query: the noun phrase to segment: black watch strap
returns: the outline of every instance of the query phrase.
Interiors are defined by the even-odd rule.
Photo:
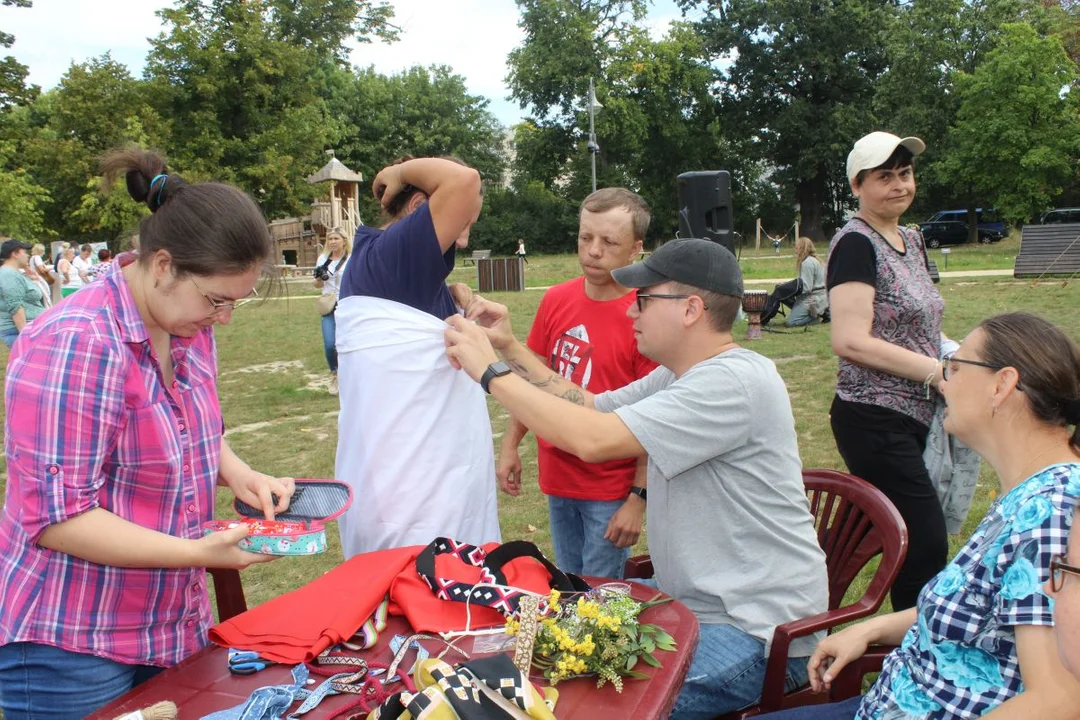
[[[636,495],[642,499],[643,501],[647,502],[647,489],[643,487],[632,486],[629,490],[629,494]]]
[[[480,384],[485,393],[490,394],[489,384],[493,379],[512,373],[511,368],[505,362],[499,361],[489,365],[483,374],[480,379]]]

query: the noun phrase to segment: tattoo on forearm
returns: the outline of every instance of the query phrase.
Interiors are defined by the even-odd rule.
[[[573,388],[558,396],[568,401],[578,405],[584,405],[584,396],[582,392],[576,388]]]
[[[537,380],[529,380],[533,385],[539,388],[545,388],[557,384],[561,379],[558,375],[553,374],[545,379]]]

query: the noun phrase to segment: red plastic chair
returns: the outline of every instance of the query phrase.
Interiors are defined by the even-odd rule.
[[[232,569],[210,568],[208,572],[213,580],[218,611],[218,621],[222,622],[248,610],[239,571]]]
[[[721,720],[736,720],[791,707],[844,699],[859,693],[860,687],[852,672],[839,686],[834,682],[831,694],[815,694],[807,687],[785,694],[786,669],[791,641],[823,630],[831,631],[838,626],[872,615],[880,608],[906,556],[908,535],[904,521],[886,496],[866,481],[846,473],[823,469],[805,469],[803,473],[804,483],[817,530],[818,541],[826,555],[829,593],[828,611],[779,626],[774,633],[759,705],[723,715]],[[880,554],[881,560],[863,596],[853,603],[840,607],[852,582],[869,561]],[[651,577],[653,568],[649,556],[636,556],[627,562],[625,570],[627,578]]]

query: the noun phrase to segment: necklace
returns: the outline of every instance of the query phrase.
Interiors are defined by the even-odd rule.
[[[898,225],[893,228],[902,247],[897,248],[892,239],[884,232],[868,220],[860,215],[854,216],[868,226],[872,231],[876,233],[888,244],[901,253],[906,252],[906,241],[903,235],[900,231]]]
[[[1064,442],[1049,446],[1027,460],[1022,467],[1025,468],[1025,472],[1021,473],[1012,483],[1007,489],[1003,488],[1006,493],[1030,475],[1027,469],[1031,467],[1040,459],[1052,451],[1066,446],[1068,442]]]

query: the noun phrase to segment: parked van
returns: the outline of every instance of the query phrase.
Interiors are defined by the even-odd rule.
[[[1041,224],[1064,223],[1080,223],[1080,208],[1059,208],[1046,212],[1040,220]]]
[[[990,236],[995,240],[999,240],[1005,237],[1007,233],[1005,224],[995,209],[976,208],[976,214],[980,238]],[[938,211],[925,222],[958,221],[967,224],[968,214],[968,209]]]

